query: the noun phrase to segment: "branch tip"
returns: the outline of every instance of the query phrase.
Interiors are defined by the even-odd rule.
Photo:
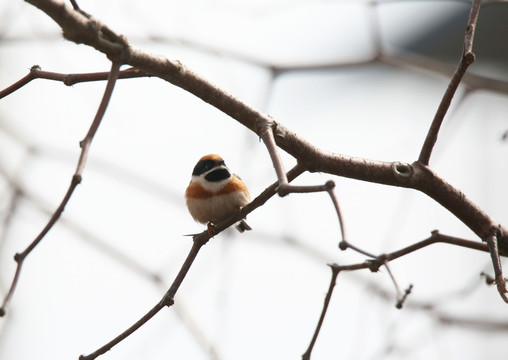
[[[463,62],[468,66],[475,62],[475,58],[476,58],[474,53],[472,52],[468,52],[463,55]]]
[[[396,306],[397,309],[402,309],[403,305],[407,298],[409,294],[411,294],[413,288],[413,284],[410,284],[406,290],[405,291],[402,297],[397,301]]]
[[[503,274],[502,267],[499,254],[498,243],[499,228],[496,226],[492,226],[490,233],[486,240],[490,253],[493,266],[496,286],[498,291],[504,302],[508,303],[508,291],[505,280]]]
[[[72,178],[72,183],[76,185],[80,184],[82,181],[82,175],[80,174],[74,174]]]
[[[340,272],[340,267],[336,264],[328,264],[332,270],[332,274],[326,296],[324,300],[322,311],[312,338],[308,347],[306,351],[302,356],[302,360],[308,360],[311,358],[311,354],[317,339],[323,323],[325,318],[326,314],[333,292],[339,272]]]
[[[328,180],[325,184],[325,189],[328,191],[334,189],[335,187],[336,186],[334,181],[332,180]]]
[[[24,255],[23,253],[16,253],[13,258],[16,263],[19,263],[23,261],[25,256]]]
[[[494,278],[491,275],[481,271],[480,276],[485,278],[485,283],[488,285],[492,285],[496,282]]]
[[[474,62],[475,57],[472,51],[473,41],[475,34],[476,26],[481,0],[473,0],[464,38],[464,50],[458,66],[442,98],[428,132],[420,153],[418,160],[425,165],[429,164],[430,158],[445,116],[447,113],[453,98],[458,87],[470,64]]]

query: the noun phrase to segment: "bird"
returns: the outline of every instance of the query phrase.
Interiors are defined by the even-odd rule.
[[[208,232],[212,237],[215,233],[213,225],[225,220],[235,212],[239,210],[251,201],[250,195],[246,186],[239,176],[232,173],[226,165],[224,160],[218,154],[209,154],[200,158],[193,170],[190,182],[185,192],[186,204],[191,216],[199,223],[207,224]],[[236,229],[242,233],[247,230],[253,230],[243,219],[235,224]]]

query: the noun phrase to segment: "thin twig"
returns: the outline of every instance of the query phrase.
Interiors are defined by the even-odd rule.
[[[10,288],[6,295],[0,308],[0,316],[5,315],[6,308],[17,286],[23,263],[26,258],[42,240],[59,219],[75,189],[80,183],[82,179],[82,174],[86,161],[91,142],[103,117],[110,100],[119,71],[120,63],[113,62],[110,74],[103,97],[98,109],[95,117],[85,137],[80,143],[82,149],[80,155],[75,173],[72,177],[71,182],[63,199],[55,211],[46,225],[33,242],[21,253],[15,254],[14,258],[17,263],[17,267]]]
[[[329,195],[331,199],[335,209],[339,223],[340,230],[341,236],[341,240],[339,243],[339,247],[340,247],[342,243],[347,243],[347,234],[345,224],[340,206],[338,200],[334,191],[335,185],[334,181],[330,181],[326,183],[328,186],[327,192]]]
[[[317,325],[310,343],[306,351],[302,356],[302,360],[310,360],[312,351],[316,342],[318,336],[325,318],[326,314],[332,295],[336,282],[337,277],[340,271],[338,266],[335,264],[331,264],[330,267],[332,271],[332,274],[329,286],[328,291],[325,298],[321,314]]]
[[[63,82],[66,86],[71,86],[78,83],[107,80],[109,76],[110,72],[79,73],[67,74],[47,71],[43,71],[39,65],[33,65],[28,74],[10,86],[0,91],[0,99],[5,97],[16,91],[33,80],[38,79],[43,79]],[[135,68],[131,67],[119,72],[118,79],[124,79],[144,77],[148,77],[151,76]]]
[[[35,67],[39,67],[35,64],[30,70],[30,72],[25,76],[16,82],[4,89],[0,91],[0,99],[16,91],[34,79],[33,75],[34,71],[33,71]]]
[[[333,203],[338,217],[341,230],[341,240],[339,243],[339,247],[341,250],[345,250],[349,248],[359,253],[372,258],[377,257],[371,253],[359,248],[352,244],[348,241],[346,236],[345,225],[342,216],[338,201],[333,190],[334,186],[331,186],[328,191]],[[385,261],[384,265],[387,270],[390,277],[394,285],[396,292],[396,307],[400,309],[407,295],[404,296],[401,291],[397,281],[390,268],[388,261]]]
[[[341,226],[342,239],[339,243],[339,248],[344,251],[349,248],[361,254],[371,258],[377,258],[375,255],[356,246],[351,243],[346,239],[344,226],[338,202],[333,192],[333,188],[329,192],[337,212]],[[396,307],[400,309],[402,306],[402,304],[407,296],[407,294],[404,296],[401,291],[397,281],[389,266],[388,260],[384,260],[384,265],[394,285],[396,293]]]
[[[272,163],[276,172],[279,184],[278,193],[280,196],[284,196],[290,193],[309,193],[327,191],[327,192],[335,187],[334,181],[328,181],[322,185],[314,185],[300,186],[290,185],[285,173],[283,164],[278,152],[273,132],[277,125],[272,122],[266,122],[261,125],[265,128],[259,131],[271,157]]]
[[[397,281],[396,280],[392,272],[388,263],[388,261],[385,261],[384,264],[383,264],[387,271],[391,279],[396,291],[396,298],[399,302],[402,297],[402,291],[401,291]]]
[[[88,355],[82,355],[78,358],[81,360],[89,360],[94,359],[108,351],[133,333],[142,326],[154,316],[162,309],[167,306],[172,306],[174,303],[174,297],[181,284],[185,278],[191,266],[203,245],[211,238],[206,234],[203,233],[195,237],[191,248],[187,257],[171,286],[159,302],[142,317],[126,330],[112,340]]]
[[[326,183],[329,185],[327,191],[333,203],[339,222],[341,234],[341,240],[338,245],[341,250],[345,250],[349,248],[359,253],[372,258],[377,257],[373,254],[357,247],[349,242],[346,235],[346,231],[345,224],[339,204],[338,200],[334,192],[334,188],[335,184],[331,181]]]
[[[23,192],[18,188],[14,188],[10,197],[9,206],[4,210],[5,214],[2,222],[0,228],[0,249],[4,247],[6,239],[7,239],[9,231],[20,201],[23,197]]]
[[[442,234],[437,231],[433,231],[430,237],[406,247],[390,253],[380,255],[372,259],[364,261],[366,262],[347,265],[340,265],[339,267],[341,271],[351,271],[361,269],[369,269],[374,272],[378,271],[380,267],[384,265],[386,261],[392,261],[399,258],[421,249],[427,246],[438,243],[445,243],[481,251],[489,252],[488,244],[464,239]]]
[[[273,127],[277,125],[273,123],[264,123],[264,129],[260,130],[261,136],[267,148],[273,164],[278,179],[279,185],[278,192],[280,196],[284,196],[288,194],[285,187],[289,186],[288,180],[286,176],[283,164],[278,152],[273,132]]]
[[[117,80],[121,63],[117,62],[113,62],[112,65],[109,78],[103,97],[91,126],[90,127],[84,139],[80,142],[80,146],[82,149],[78,163],[75,175],[80,176],[82,173],[85,166],[89,148],[96,132],[97,131],[103,117],[109,104],[113,90]]]
[[[438,134],[445,116],[449,108],[455,93],[462,79],[468,68],[475,60],[475,56],[472,51],[472,47],[481,0],[474,0],[472,4],[464,40],[464,48],[461,60],[450,82],[438,108],[420,153],[418,161],[426,165],[428,165],[433,148],[437,140]]]
[[[405,301],[411,292],[412,292],[413,286],[411,283],[406,289],[402,295],[398,300],[396,304],[396,308],[401,309],[403,306]]]
[[[384,266],[386,269],[394,285],[396,292],[396,303],[395,305],[397,309],[401,309],[407,297],[411,292],[413,285],[410,284],[403,293],[400,288],[396,279],[392,272],[390,267],[388,261],[385,261]]]
[[[486,240],[492,260],[494,270],[495,280],[496,286],[499,293],[503,300],[508,304],[508,297],[507,295],[508,291],[506,286],[506,282],[503,275],[501,262],[500,260],[498,247],[497,240],[497,235],[498,229],[495,227],[493,227],[491,236],[489,236]]]
[[[331,296],[337,275],[341,271],[352,271],[369,268],[372,271],[377,271],[381,265],[387,265],[388,261],[394,260],[432,244],[441,242],[484,251],[488,251],[486,243],[480,243],[441,234],[437,231],[433,231],[431,237],[407,247],[391,253],[381,255],[372,260],[361,263],[346,265],[341,265],[335,264],[331,265],[332,271],[332,280],[326,297],[325,302],[319,322],[309,347],[302,357],[303,360],[308,360],[312,351],[324,319]],[[390,276],[391,276],[397,290],[397,298],[396,307],[401,309],[408,295],[411,293],[413,286],[409,285],[407,289],[402,293],[388,266],[387,268]]]

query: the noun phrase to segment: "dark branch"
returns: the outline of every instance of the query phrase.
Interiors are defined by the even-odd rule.
[[[495,277],[495,282],[499,293],[503,300],[508,304],[508,297],[507,295],[508,291],[506,286],[506,282],[503,276],[502,267],[501,262],[499,256],[499,252],[497,238],[497,228],[492,228],[490,236],[486,240],[489,250],[493,264],[494,271]]]
[[[312,338],[310,343],[306,351],[302,356],[302,360],[310,360],[311,354],[320,331],[325,317],[332,295],[336,282],[337,277],[340,271],[335,264],[329,266],[332,270],[332,274],[329,286],[328,291],[325,298],[321,314],[319,320]]]
[[[471,10],[467,26],[464,42],[464,49],[462,57],[458,67],[450,82],[438,108],[422,148],[418,159],[423,165],[428,165],[432,151],[437,139],[442,123],[457,89],[462,79],[468,68],[475,60],[475,56],[472,51],[472,47],[481,0],[474,0],[472,4]]]
[[[88,355],[80,355],[79,360],[92,360],[103,354],[132,334],[154,316],[162,309],[167,306],[172,306],[174,303],[174,298],[179,288],[186,276],[190,268],[203,245],[207,243],[211,237],[208,231],[206,230],[201,233],[193,236],[193,245],[188,255],[174,281],[161,300],[141,318],[115,338],[95,351]],[[268,200],[276,194],[277,182],[268,187],[249,204],[242,208],[241,212],[236,213],[228,219],[214,226],[214,231],[218,234],[244,217],[249,213],[261,206]],[[303,168],[297,165],[286,174],[288,181],[292,181],[304,172]]]
[[[95,117],[85,137],[80,143],[81,148],[82,148],[75,173],[72,177],[71,182],[65,195],[60,204],[51,217],[47,224],[31,244],[21,253],[17,253],[14,258],[17,263],[17,267],[10,287],[3,301],[0,311],[0,315],[4,315],[8,304],[17,286],[23,263],[26,258],[42,240],[59,219],[71,197],[76,187],[81,183],[83,171],[91,142],[103,117],[110,100],[119,72],[120,63],[113,63],[110,74],[102,100]]]
[[[446,182],[421,163],[410,164],[383,162],[358,158],[325,152],[317,148],[282,125],[278,123],[273,128],[275,141],[278,147],[290,154],[309,171],[317,171],[372,182],[416,189],[428,195],[450,211],[482,239],[486,239],[492,226],[498,224],[460,191]],[[274,124],[274,120],[269,116],[258,111],[194,73],[177,61],[171,61],[163,57],[150,54],[129,46],[119,35],[108,36],[106,40],[102,39],[105,27],[96,21],[87,18],[62,4],[49,0],[29,1],[52,17],[62,28],[65,34],[72,33],[66,38],[79,43],[85,43],[104,53],[110,58],[119,57],[132,66],[147,74],[161,78],[193,94],[236,120],[260,136],[268,124]],[[500,227],[498,241],[501,255],[508,254],[508,229]],[[113,41],[105,41],[112,37]],[[97,28],[102,29],[98,34]]]
[[[68,86],[83,82],[100,81],[107,80],[110,72],[81,73],[71,74],[65,74],[40,70],[40,66],[36,65],[31,67],[29,74],[10,86],[0,91],[0,99],[9,95],[35,79],[42,79],[58,81],[62,82]],[[143,77],[147,77],[148,75],[132,67],[119,72],[118,79],[123,79]]]

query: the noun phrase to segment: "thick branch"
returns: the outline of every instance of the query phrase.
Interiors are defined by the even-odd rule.
[[[281,124],[277,123],[274,129],[274,135],[277,145],[292,156],[307,169],[372,182],[416,189],[428,195],[450,211],[482,239],[486,239],[492,226],[499,225],[461,192],[440,178],[427,167],[417,162],[412,165],[401,163],[390,163],[357,158],[322,151],[286,128]],[[266,124],[274,124],[274,119],[258,111],[194,73],[177,61],[173,61],[128,46],[126,42],[104,42],[98,38],[97,28],[104,29],[104,26],[53,0],[28,0],[52,17],[62,28],[65,34],[73,33],[71,40],[89,45],[104,53],[109,57],[122,56],[126,63],[146,73],[168,81],[186,90],[230,116],[260,136],[266,128]],[[508,229],[499,226],[499,248],[502,255],[508,255]],[[123,46],[123,50],[119,51],[118,46]]]
[[[290,154],[311,171],[319,171],[360,180],[415,189],[424,192],[453,213],[482,239],[487,239],[490,228],[499,225],[463,194],[439,177],[425,166],[416,162],[412,165],[400,163],[389,163],[362,159],[321,151],[302,138],[288,130],[281,124],[277,123],[274,132],[275,141],[279,147]],[[249,106],[186,68],[179,61],[171,61],[163,57],[150,54],[128,46],[126,41],[122,41],[122,37],[109,34],[111,31],[96,21],[88,18],[68,7],[53,0],[27,0],[51,16],[62,28],[68,39],[89,45],[104,53],[110,58],[120,56],[127,63],[146,73],[168,81],[186,90],[230,116],[260,136],[266,128],[266,124],[274,124],[273,119]],[[508,229],[500,227],[498,240],[500,253],[504,255],[508,254]],[[115,41],[104,41],[100,36],[104,33],[108,34],[106,40],[111,38]],[[101,31],[97,32],[98,27]]]

